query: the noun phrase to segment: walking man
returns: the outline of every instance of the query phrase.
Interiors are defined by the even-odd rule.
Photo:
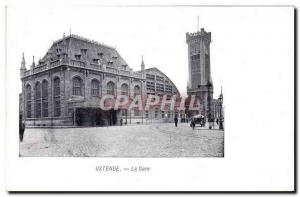
[[[176,112],[174,119],[175,125],[175,127],[177,127],[178,121],[178,116]]]
[[[22,143],[23,139],[25,128],[25,124],[22,122],[20,122],[19,127],[19,138]]]

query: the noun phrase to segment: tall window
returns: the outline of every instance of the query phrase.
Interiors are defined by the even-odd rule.
[[[163,111],[161,111],[161,117],[164,118],[165,118],[165,112]]]
[[[82,80],[78,77],[74,77],[73,80],[73,95],[80,96],[82,96]]]
[[[158,118],[158,109],[155,109],[155,112],[154,117],[157,118]]]
[[[60,108],[60,80],[59,78],[55,78],[53,82],[53,88],[54,92],[53,90],[54,104],[54,115],[55,117],[60,116],[61,111]]]
[[[26,98],[26,110],[27,118],[31,118],[31,87],[32,86],[28,85],[27,84],[25,92]]]
[[[191,78],[192,84],[192,88],[193,88],[197,87],[200,83],[201,81],[200,76],[201,78],[200,71],[200,54],[195,54],[197,55],[192,55],[191,58],[191,69],[192,77],[191,75],[192,80]]]
[[[208,54],[205,54],[205,75],[206,79],[210,80],[209,79],[210,77],[210,59]]]
[[[99,96],[99,81],[95,79],[94,78],[91,82],[91,95],[94,96]]]
[[[107,82],[107,94],[110,95],[115,95],[115,86],[113,82],[109,82],[108,84]]]
[[[129,91],[128,85],[124,83],[123,85],[122,83],[121,90],[121,94],[124,95],[128,95],[128,89]]]
[[[142,94],[141,93],[141,91],[139,86],[137,84],[134,88],[134,96]]]
[[[44,117],[48,117],[48,81],[44,80],[42,83],[42,116]]]
[[[36,118],[40,118],[41,116],[41,86],[40,82],[37,82],[35,86],[35,116]]]
[[[139,116],[140,115],[140,111],[137,109],[135,110],[134,111],[134,116]]]

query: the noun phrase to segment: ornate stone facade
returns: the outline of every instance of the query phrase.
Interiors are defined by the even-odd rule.
[[[101,97],[108,94],[113,95],[125,94],[132,97],[137,94],[146,95],[150,92],[146,87],[150,80],[146,77],[150,74],[161,77],[164,82],[160,89],[155,87],[153,94],[163,93],[166,89],[170,94],[178,94],[176,86],[161,72],[157,69],[146,69],[142,61],[141,71],[135,72],[131,69],[120,55],[115,48],[75,35],[68,35],[54,42],[43,58],[36,64],[34,58],[30,67],[27,71],[23,54],[20,71],[22,86],[22,93],[20,96],[20,113],[27,126],[53,126],[57,125],[72,126],[78,126],[85,125],[89,126],[100,125],[113,125],[118,124],[121,117],[126,117],[126,123],[142,122],[148,120],[144,111],[138,113],[124,110],[117,110],[103,111],[99,107]],[[127,122],[128,117],[130,117],[130,121]]]

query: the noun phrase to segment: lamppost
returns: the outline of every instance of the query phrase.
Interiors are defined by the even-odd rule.
[[[212,99],[211,94],[212,84],[208,81],[207,85],[208,91],[208,95],[207,99],[208,105],[208,115],[209,129],[212,129],[212,125],[214,120],[213,121],[211,109]]]
[[[220,121],[219,125],[219,129],[222,130],[224,129],[223,124],[222,108],[223,99],[222,88],[221,86],[221,93],[218,99],[219,100],[220,108],[219,120],[220,118],[219,123]]]

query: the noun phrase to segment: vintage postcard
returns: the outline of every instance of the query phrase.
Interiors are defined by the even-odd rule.
[[[234,191],[265,190],[290,190],[293,172],[291,167],[275,184],[266,184],[272,173],[281,169],[264,170],[270,163],[278,160],[272,156],[266,163],[246,172],[261,178],[261,183],[253,184],[238,179],[245,155],[253,162],[264,161],[256,151],[273,154],[258,146],[264,147],[261,142],[279,119],[283,122],[287,131],[284,137],[274,136],[282,139],[283,150],[289,162],[281,165],[291,165],[292,149],[287,148],[293,140],[293,124],[290,120],[292,113],[293,85],[294,7],[276,7],[168,6],[116,6],[96,4],[92,5],[85,4],[61,5],[48,2],[44,4],[8,4],[6,8],[7,93],[8,123],[7,131],[9,168],[8,175],[8,190],[15,191],[185,191]],[[275,104],[278,100],[287,101],[275,119],[269,104]],[[229,174],[235,177],[225,185],[221,184]],[[16,177],[27,177],[32,174],[32,179],[25,183]],[[47,181],[37,184],[41,172]],[[284,94],[280,99],[273,94],[275,90]],[[268,149],[268,144],[273,147],[274,141],[264,143]],[[67,177],[55,181],[54,176],[60,176]],[[234,187],[237,180],[241,186]]]

